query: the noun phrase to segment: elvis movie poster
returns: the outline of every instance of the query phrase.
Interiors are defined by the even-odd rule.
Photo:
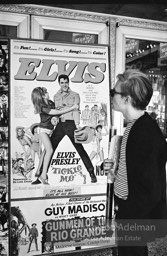
[[[90,194],[106,193],[106,186],[107,178],[101,166],[104,159],[108,157],[108,149],[110,129],[109,69],[108,50],[108,46],[98,45],[64,44],[31,40],[11,39],[10,44],[10,108],[11,109],[10,118],[11,160],[11,199],[63,196],[72,196]],[[62,87],[67,85],[61,84],[62,81],[67,81],[66,77],[59,80],[60,75],[66,75],[69,79],[68,84],[68,91],[64,93]],[[50,122],[50,128],[44,126]],[[44,101],[47,97],[47,107]]]

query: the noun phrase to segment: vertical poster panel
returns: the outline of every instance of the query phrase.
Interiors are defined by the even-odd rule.
[[[109,226],[105,225],[105,212],[106,196],[98,196],[82,196],[78,197],[37,200],[32,200],[16,201],[11,203],[11,251],[13,252],[18,251],[18,256],[29,255],[37,255],[62,252],[73,251],[77,248],[83,249],[88,248],[92,248],[115,246],[115,232],[114,225]]]
[[[8,171],[8,127],[9,123],[8,122],[9,118],[8,114],[9,114],[8,104],[9,88],[9,74],[8,69],[9,71],[8,52],[8,40],[1,37],[0,42],[0,255],[9,256],[8,251],[9,245],[8,247],[9,239],[9,205],[8,198],[9,184],[8,176],[9,178]]]
[[[18,198],[39,197],[63,195],[67,195],[67,188],[70,186],[72,195],[83,194],[106,193],[106,176],[100,168],[101,163],[108,155],[108,147],[110,120],[109,87],[108,47],[100,45],[96,46],[92,45],[62,44],[48,42],[20,40],[16,40],[11,40],[11,54],[10,58],[11,72],[11,100],[10,104],[11,108],[11,157],[12,161],[11,180],[11,195],[13,199]],[[73,111],[73,117],[75,120],[75,112],[80,121],[79,126],[80,130],[76,133],[77,137],[77,144],[81,144],[86,152],[86,160],[83,160],[83,153],[78,151],[66,134],[61,140],[54,152],[47,173],[48,181],[49,185],[41,183],[36,184],[37,178],[37,169],[41,156],[36,148],[40,146],[43,153],[44,148],[42,144],[34,146],[34,130],[36,130],[38,135],[38,126],[40,122],[39,114],[35,113],[33,104],[31,98],[33,90],[38,87],[45,87],[49,94],[50,100],[55,101],[56,109],[59,110],[65,109],[68,105],[66,99],[60,99],[57,95],[61,93],[58,76],[65,73],[69,78],[69,86],[73,93],[68,101],[72,106],[76,95],[80,102],[79,111]],[[88,163],[88,159],[92,163],[97,180],[97,182],[93,184],[87,167]],[[61,115],[58,122],[66,122],[65,115]],[[98,190],[94,191],[94,187],[98,185]],[[55,124],[54,128],[58,126]]]

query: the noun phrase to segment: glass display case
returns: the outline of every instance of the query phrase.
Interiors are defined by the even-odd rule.
[[[167,107],[166,109],[167,103],[167,43],[155,41],[147,40],[126,38],[126,48],[125,65],[126,69],[139,69],[145,73],[146,73],[148,77],[152,84],[153,90],[153,95],[151,100],[147,108],[148,113],[156,120],[162,131],[167,138]]]
[[[163,133],[166,138],[167,136],[167,36],[165,23],[160,25],[156,23],[150,22],[141,23],[135,20],[133,22],[128,20],[129,21],[121,20],[117,27],[116,36],[116,69],[115,76],[120,73],[122,73],[127,69],[138,69],[145,73],[148,77],[151,82],[153,89],[153,95],[149,104],[146,110],[157,122]],[[116,127],[118,134],[123,134],[126,124],[120,113],[114,116],[114,124]],[[129,26],[124,26],[127,21]]]
[[[36,16],[32,15],[31,20],[31,37],[37,39],[51,40],[57,42],[65,42],[89,44],[108,44],[109,42],[109,27],[106,23],[106,22],[101,23],[94,21],[85,21],[83,22],[79,20],[68,19],[68,23],[66,19],[65,19]]]

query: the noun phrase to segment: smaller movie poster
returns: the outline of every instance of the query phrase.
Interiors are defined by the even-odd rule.
[[[17,201],[13,201],[11,204],[11,252],[18,252],[17,256],[30,255],[37,255],[76,250],[76,249],[93,248],[105,246],[115,246],[115,234],[114,225],[107,226],[105,222],[105,218],[106,196],[76,196],[70,197],[54,199],[35,200]],[[17,254],[9,254],[13,256]]]
[[[2,198],[1,196],[0,211],[0,255],[7,256],[8,256],[9,242],[9,203],[5,202],[2,202]],[[1,189],[1,194],[2,192],[2,187]]]

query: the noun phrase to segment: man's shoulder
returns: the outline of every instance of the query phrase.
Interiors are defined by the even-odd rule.
[[[61,91],[60,90],[55,93],[57,94],[54,94],[53,98],[56,99],[54,98],[61,97]]]
[[[62,94],[60,89],[54,96],[54,98],[58,97],[62,97]],[[69,91],[69,95],[78,95],[79,97],[79,93],[76,92],[71,90],[71,88]]]
[[[73,95],[78,95],[79,97],[79,93],[78,93],[74,91],[70,90],[70,94]]]

